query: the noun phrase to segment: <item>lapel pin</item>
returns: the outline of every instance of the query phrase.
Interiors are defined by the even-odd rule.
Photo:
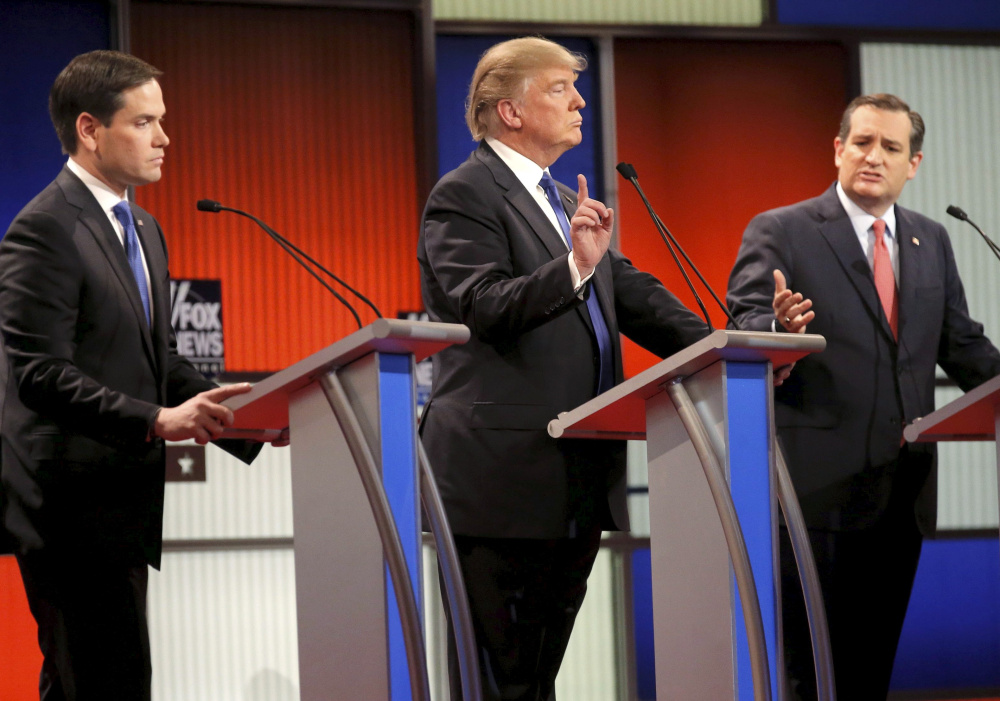
[[[919,239],[916,237],[912,237],[911,240],[914,245],[919,246],[920,244]]]
[[[136,221],[138,226],[143,226],[143,223],[141,219],[137,219]],[[916,239],[913,240],[916,242]]]

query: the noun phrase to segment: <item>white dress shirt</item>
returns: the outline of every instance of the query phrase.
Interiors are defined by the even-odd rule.
[[[108,185],[104,183],[85,169],[71,157],[67,160],[67,166],[84,184],[93,195],[110,222],[124,250],[125,235],[124,228],[113,211],[113,207],[126,199],[111,189]],[[149,271],[142,245],[140,243],[139,250],[150,298],[150,324],[153,319],[153,310],[152,287],[150,281]]]

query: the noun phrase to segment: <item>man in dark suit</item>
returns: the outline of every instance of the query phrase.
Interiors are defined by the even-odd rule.
[[[636,269],[619,252],[609,248],[615,213],[589,196],[585,177],[578,176],[578,194],[550,179],[548,169],[562,153],[580,142],[584,101],[573,85],[585,59],[546,39],[525,37],[496,45],[483,55],[472,79],[466,121],[480,145],[462,166],[443,177],[429,197],[418,247],[424,302],[432,320],[467,324],[472,340],[435,355],[432,395],[423,417],[422,434],[456,539],[471,603],[485,699],[554,699],[554,682],[604,529],[627,529],[624,443],[556,440],[546,435],[548,421],[623,380],[619,332],[661,356],[668,356],[708,334],[708,328],[653,277]]]
[[[232,420],[232,412],[218,402],[249,390],[248,384],[217,388],[177,354],[171,328],[167,252],[162,231],[152,216],[126,199],[128,187],[159,181],[167,139],[162,124],[165,110],[155,68],[125,53],[98,51],[78,56],[58,75],[50,94],[50,112],[68,162],[57,178],[18,214],[0,244],[0,330],[3,350],[2,489],[6,503],[4,526],[11,534],[44,659],[39,683],[43,701],[144,700],[150,697],[150,655],[145,609],[148,566],[159,567],[164,488],[164,440],[194,439],[201,444],[217,437]],[[222,441],[223,447],[249,462],[259,450],[259,445]]]
[[[829,622],[838,697],[855,701],[886,699],[896,649],[921,549],[922,535],[934,530],[936,509],[935,451],[932,445],[902,445],[903,426],[934,409],[935,363],[967,391],[1000,372],[1000,354],[970,315],[947,233],[942,225],[895,204],[906,182],[914,177],[922,158],[923,120],[896,96],[881,94],[858,97],[847,107],[834,146],[839,181],[820,197],[758,215],[748,224],[729,284],[728,302],[742,329],[817,333],[827,338],[826,351],[801,360],[784,384],[775,391],[775,414],[778,433],[807,523],[817,561]],[[798,581],[785,536],[782,549],[786,657],[789,674],[799,698],[815,698],[811,653]]]

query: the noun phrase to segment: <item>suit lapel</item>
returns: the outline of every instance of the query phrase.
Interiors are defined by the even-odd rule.
[[[567,245],[560,232],[557,231],[532,195],[526,189],[509,168],[484,141],[481,145],[478,154],[482,161],[490,170],[497,184],[504,192],[504,197],[521,215],[527,222],[533,232],[553,259],[566,255]],[[616,328],[609,316],[610,290],[610,285],[602,280],[601,270],[606,267],[606,259],[598,268],[593,279],[609,330]],[[586,305],[578,305],[576,312],[592,334],[596,334]],[[565,212],[567,203],[572,209],[567,212],[567,217],[571,218],[576,206],[575,200],[560,189]]]
[[[96,199],[83,183],[65,166],[58,177],[68,202],[80,209],[79,220],[90,231],[114,272],[121,291],[128,300],[139,325],[144,350],[153,370],[158,366],[153,347],[152,338],[146,319],[138,289],[122,245],[108,218],[101,209]]]
[[[899,333],[901,337],[906,325],[908,310],[917,310],[920,306],[916,299],[915,293],[917,280],[921,279],[923,259],[919,242],[919,238],[914,235],[918,230],[908,212],[900,207],[896,207],[896,235],[898,243],[899,259],[899,278],[898,282],[899,308]]]
[[[171,309],[169,291],[163,283],[167,278],[167,264],[159,234],[148,213],[133,206],[133,215],[136,222],[137,235],[143,250],[149,274],[152,320],[151,332],[152,336],[157,368],[163,368],[167,353]],[[140,306],[139,313],[144,322],[144,314]],[[138,292],[136,288],[136,297],[138,300]]]
[[[819,231],[835,255],[844,272],[872,316],[876,320],[882,331],[891,341],[895,342],[876,290],[873,275],[850,219],[840,202],[833,187],[820,200],[819,212],[823,221],[819,227]]]
[[[537,202],[507,166],[484,141],[478,152],[480,158],[491,172],[498,186],[503,190],[505,199],[515,208],[528,223],[532,231],[553,258],[565,255],[567,247],[560,233],[556,231],[552,224]]]

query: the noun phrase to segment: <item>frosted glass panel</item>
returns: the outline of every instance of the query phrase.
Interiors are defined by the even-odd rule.
[[[925,119],[927,131],[923,147],[924,157],[915,179],[906,185],[900,203],[947,225],[972,315],[983,324],[994,343],[1000,340],[1000,261],[994,258],[973,228],[946,215],[949,203],[960,207],[995,240],[1000,236],[1000,198],[996,197],[1000,179],[1000,48],[992,47],[868,43],[861,46],[862,89],[865,93],[890,92],[900,96]],[[998,526],[996,459],[992,443],[952,443],[940,445],[939,528],[994,528]],[[959,394],[957,390],[938,390],[937,403],[939,407]]]
[[[544,22],[627,24],[759,25],[762,21],[764,4],[759,0],[674,0],[667,2],[660,0],[533,0],[480,0],[476,3],[465,0],[435,0],[433,4],[434,20],[460,20]]]
[[[153,665],[153,701],[298,701],[298,661],[296,632],[293,553],[289,550],[276,550],[181,552],[165,552],[161,572],[150,572],[149,612]]]
[[[290,452],[288,448],[276,448],[266,445],[253,463],[249,466],[211,444],[206,449],[206,482],[182,482],[168,483],[165,497],[164,538],[168,540],[291,537],[292,527]]]

